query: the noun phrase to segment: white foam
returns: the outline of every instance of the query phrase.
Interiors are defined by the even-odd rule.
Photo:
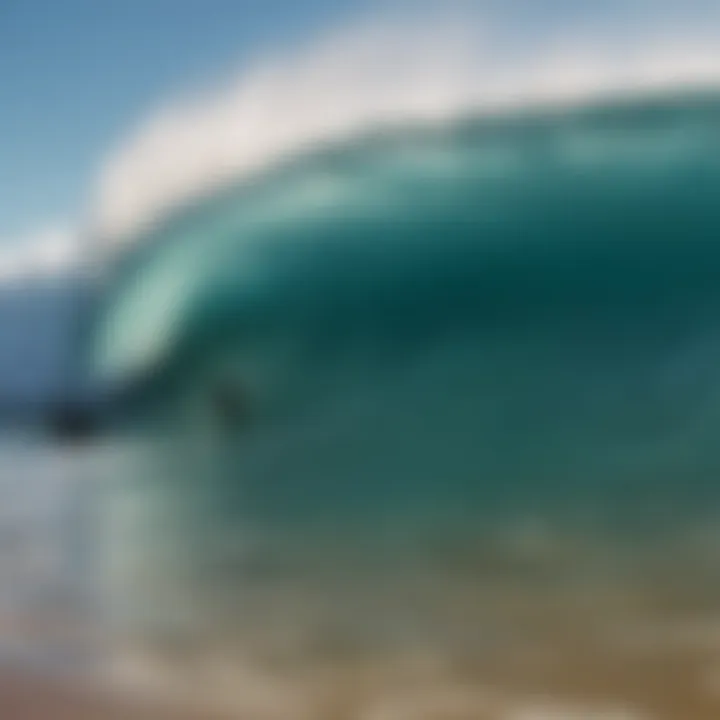
[[[111,155],[99,179],[95,222],[101,234],[111,238],[129,237],[168,209],[227,182],[247,178],[287,156],[318,143],[343,139],[373,128],[415,122],[438,123],[461,115],[541,104],[572,104],[615,94],[638,94],[691,86],[720,85],[720,46],[707,23],[664,24],[658,19],[663,14],[657,9],[629,29],[621,17],[603,24],[603,31],[569,26],[523,45],[510,27],[492,24],[475,13],[439,17],[379,19],[349,25],[313,42],[258,61],[231,82],[158,109]]]

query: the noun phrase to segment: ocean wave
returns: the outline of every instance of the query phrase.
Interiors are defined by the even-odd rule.
[[[651,100],[596,104],[572,112],[551,110],[464,120],[440,128],[388,131],[323,149],[270,171],[250,185],[241,182],[172,217],[137,244],[120,265],[109,301],[108,331],[99,344],[109,373],[130,373],[130,365],[148,368],[170,353],[177,357],[213,335],[250,341],[257,326],[293,327],[295,334],[329,333],[388,332],[401,320],[421,333],[466,322],[491,326],[546,316],[619,311],[625,303],[636,310],[674,302],[700,305],[714,295],[720,255],[715,240],[718,221],[713,185],[720,172],[716,135],[720,104],[714,93],[665,95]]]

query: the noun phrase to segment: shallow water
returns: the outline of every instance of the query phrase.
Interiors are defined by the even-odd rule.
[[[0,650],[10,666],[41,669],[131,697],[244,718],[536,718],[715,718],[720,704],[717,675],[720,658],[720,593],[716,571],[720,554],[718,523],[709,521],[631,535],[550,513],[518,513],[478,525],[432,522],[420,515],[395,523],[320,523],[305,516],[292,523],[269,521],[221,525],[199,535],[192,516],[152,502],[136,471],[157,457],[159,444],[63,454],[35,443],[3,447],[3,544]],[[181,547],[197,553],[176,564],[173,533],[186,533]]]

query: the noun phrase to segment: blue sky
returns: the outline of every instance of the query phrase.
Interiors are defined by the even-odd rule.
[[[189,88],[237,69],[249,55],[268,45],[288,42],[316,27],[336,21],[361,0],[1,0],[0,5],[0,239],[21,235],[48,221],[79,216],[88,200],[85,196],[103,158],[151,108]]]

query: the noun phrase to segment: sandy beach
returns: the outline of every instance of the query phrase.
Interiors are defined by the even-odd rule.
[[[45,678],[4,671],[0,676],[0,716],[5,720],[212,720],[219,717],[264,720],[291,720],[315,716],[320,720],[714,720],[720,712],[720,697],[713,688],[702,687],[703,673],[697,662],[673,663],[663,659],[652,662],[599,667],[593,660],[580,660],[571,672],[567,666],[559,673],[548,666],[541,673],[528,668],[510,682],[499,667],[495,681],[476,687],[466,682],[435,689],[415,686],[397,694],[386,691],[373,698],[364,697],[362,678],[355,689],[342,683],[335,687],[315,709],[297,707],[282,715],[259,713],[198,714],[169,709],[160,705],[109,696],[98,691],[69,687]]]
[[[42,676],[5,670],[0,673],[0,716],[5,720],[211,720],[212,716],[207,714],[202,716],[164,708],[146,703],[111,697],[99,691],[63,683]]]

